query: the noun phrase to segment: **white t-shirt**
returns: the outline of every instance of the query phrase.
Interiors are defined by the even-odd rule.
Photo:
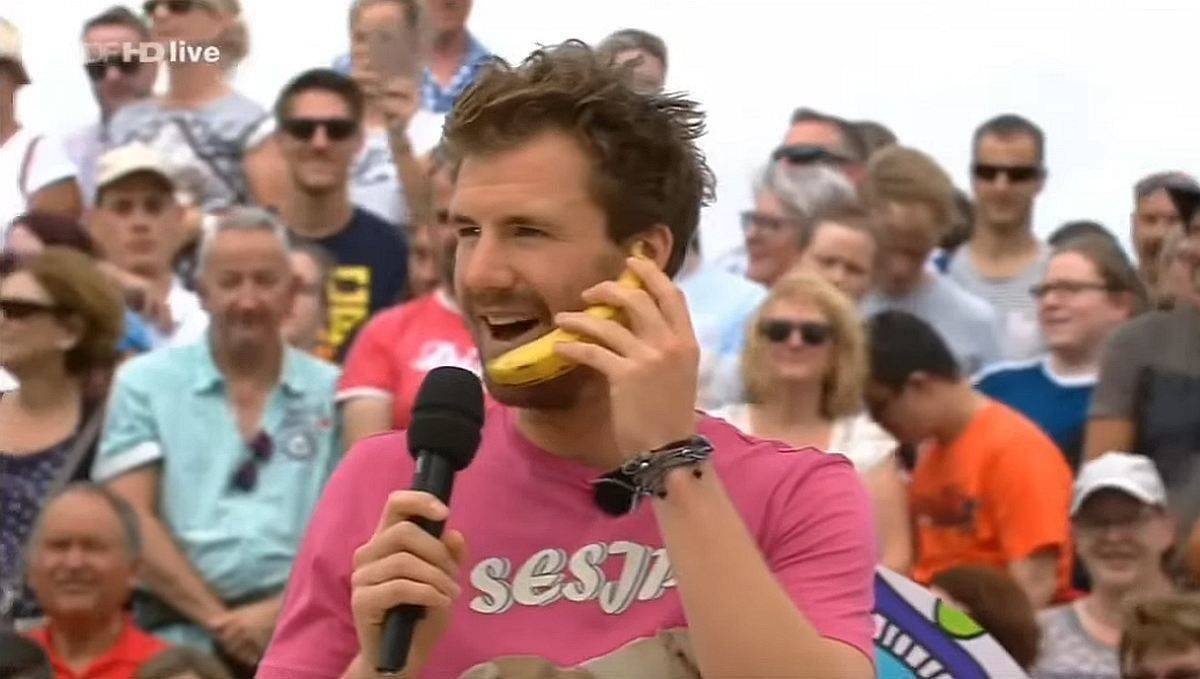
[[[829,443],[825,452],[842,454],[851,461],[860,474],[868,471],[888,459],[898,446],[896,440],[880,427],[864,412],[834,420]],[[723,419],[748,434],[757,435],[751,428],[749,407],[746,403],[728,406],[709,412],[711,416]]]
[[[177,279],[173,283],[167,299],[174,327],[171,333],[163,335],[152,323],[148,325],[151,336],[151,345],[154,349],[185,346],[199,341],[204,337],[209,325],[209,317],[197,295],[183,287],[182,283]]]
[[[26,211],[29,197],[41,189],[56,182],[76,175],[76,167],[70,162],[60,138],[35,132],[26,127],[22,127],[0,147],[0,243],[6,233],[11,221]],[[35,139],[39,140],[33,149],[29,164],[24,188],[19,185],[21,169],[31,145]]]

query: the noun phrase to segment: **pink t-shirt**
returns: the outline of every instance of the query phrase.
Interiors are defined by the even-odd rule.
[[[487,412],[482,444],[473,464],[457,476],[448,525],[464,533],[471,559],[462,572],[463,595],[456,600],[449,627],[433,652],[422,677],[454,678],[470,666],[508,654],[534,654],[566,667],[604,655],[633,640],[687,624],[651,504],[646,501],[628,516],[610,517],[595,506],[590,482],[598,472],[539,449],[516,430],[513,410],[493,405]],[[852,465],[844,458],[748,437],[724,421],[705,417],[698,428],[715,445],[714,466],[771,568],[799,608],[824,636],[846,642],[872,658],[872,585],[876,555],[869,502]],[[358,651],[350,604],[353,551],[370,539],[390,491],[410,487],[413,467],[402,432],[366,438],[351,451],[327,485],[295,563],[275,637],[259,669],[258,679],[337,678]]]
[[[346,359],[338,386],[337,401],[341,402],[358,397],[390,397],[393,402],[394,428],[404,428],[408,426],[414,401],[421,382],[429,371],[439,366],[457,366],[480,374],[480,363],[476,346],[460,314],[444,293],[436,292],[385,310],[375,315],[360,331]]]

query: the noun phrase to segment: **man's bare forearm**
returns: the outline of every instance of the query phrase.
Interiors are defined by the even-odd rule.
[[[408,140],[406,131],[389,131],[389,143],[394,164],[401,182],[409,212],[409,225],[432,225],[434,216],[431,210],[432,198],[430,184],[423,169]]]
[[[140,523],[145,544],[142,577],[153,593],[186,617],[203,626],[212,618],[226,611],[224,604],[210,589],[176,545],[161,520],[156,517],[139,512]]]
[[[702,675],[716,677],[753,676],[760,677],[789,677],[801,672],[812,679],[872,677],[870,660],[847,645],[821,637],[812,622],[799,610],[771,572],[711,465],[705,464],[700,479],[694,478],[689,470],[675,470],[667,476],[667,497],[653,503],[675,576]]]

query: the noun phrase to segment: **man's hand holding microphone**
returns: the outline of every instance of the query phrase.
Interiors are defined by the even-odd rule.
[[[460,569],[466,561],[466,540],[460,532],[451,529],[442,534],[454,474],[467,466],[478,448],[483,418],[483,397],[480,382],[474,374],[458,368],[445,367],[429,372],[418,393],[408,434],[408,449],[417,461],[413,489],[391,492],[372,538],[355,552],[351,579],[353,616],[359,643],[359,654],[344,675],[347,679],[394,675],[415,677],[448,624],[450,608],[462,591],[457,582]]]

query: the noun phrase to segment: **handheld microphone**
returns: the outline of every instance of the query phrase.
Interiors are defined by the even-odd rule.
[[[483,420],[483,393],[479,378],[467,369],[446,366],[435,368],[426,375],[416,396],[411,423],[407,432],[407,443],[410,453],[416,460],[412,489],[431,493],[444,503],[449,503],[455,473],[465,468],[472,460],[480,443]],[[390,608],[385,617],[377,669],[380,673],[393,674],[403,669],[409,653],[414,627],[425,613],[424,606],[406,604]],[[411,520],[429,534],[440,538],[445,523],[417,517]]]

